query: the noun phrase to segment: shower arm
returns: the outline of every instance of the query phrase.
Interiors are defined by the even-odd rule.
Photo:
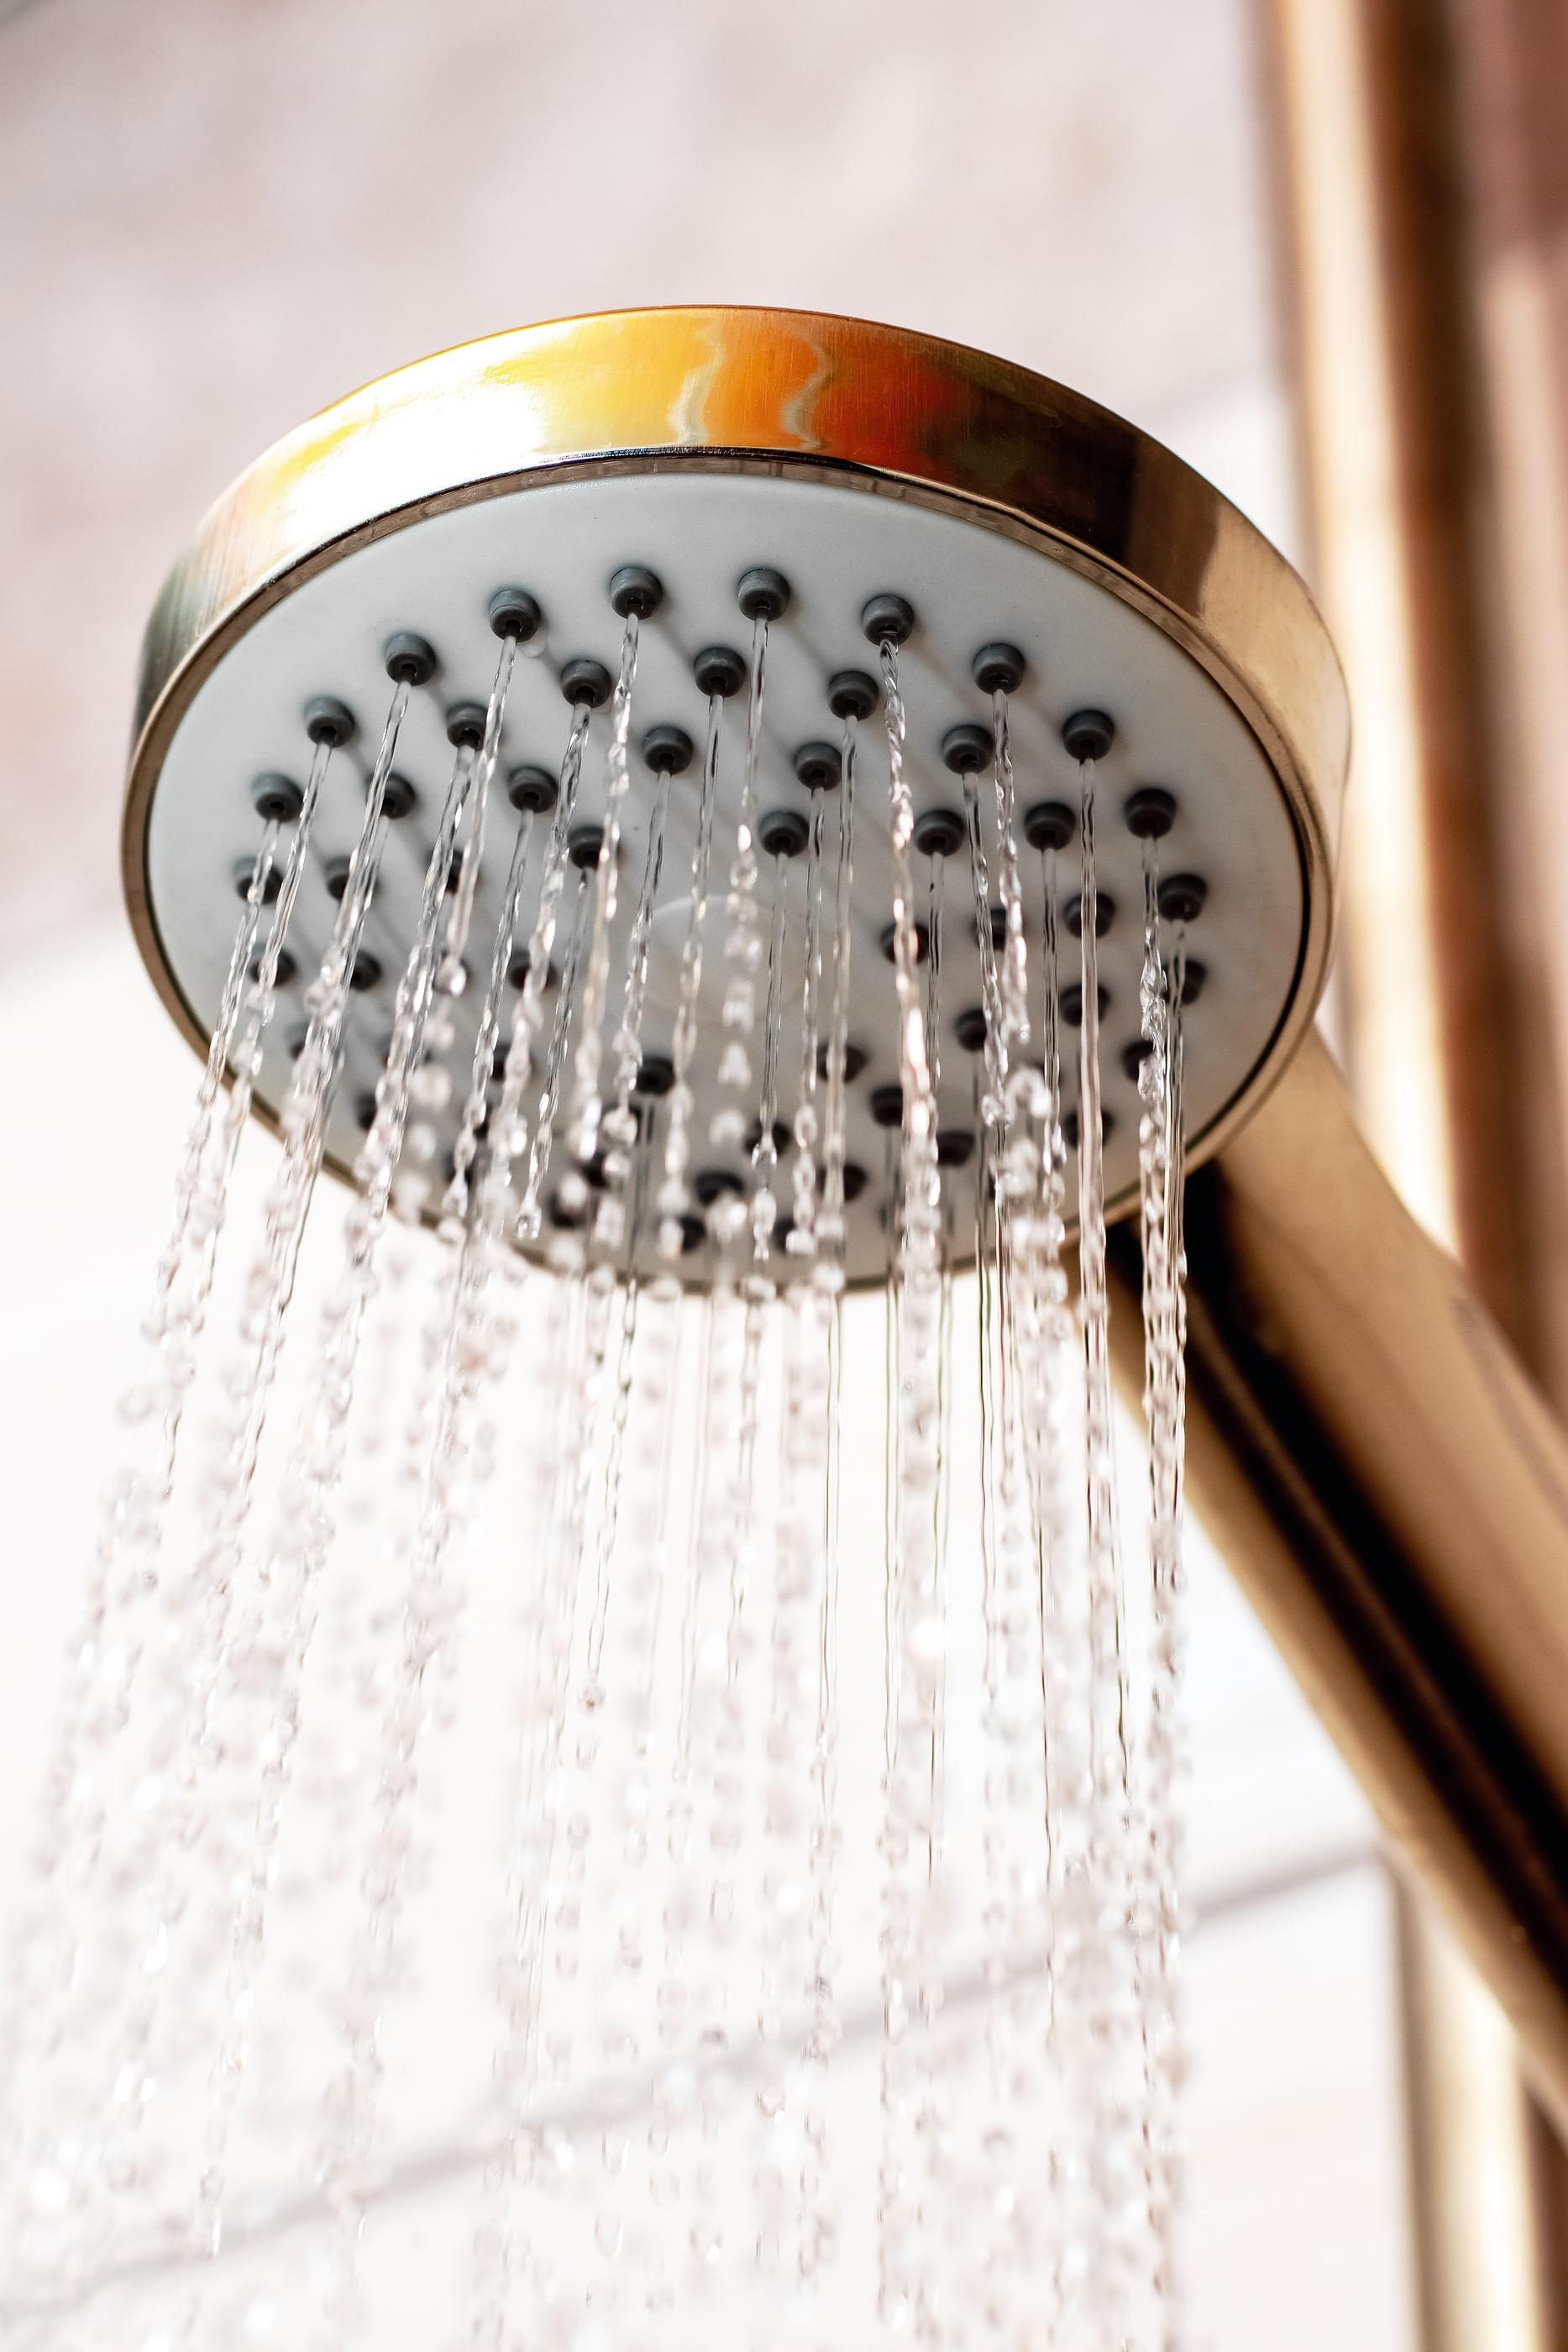
[[[1189,1479],[1192,1502],[1375,1805],[1400,1864],[1437,1901],[1514,2023],[1534,2084],[1562,2126],[1568,2118],[1568,1440],[1453,1262],[1410,1217],[1357,1129],[1347,1090],[1327,1049],[1314,1034],[1250,1123],[1190,1180],[1187,1197]],[[1129,1390],[1139,1386],[1136,1236],[1124,1225],[1113,1235],[1113,1267],[1127,1296],[1120,1372]]]

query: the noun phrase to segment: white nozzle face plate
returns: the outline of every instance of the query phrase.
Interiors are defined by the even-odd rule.
[[[214,1019],[239,911],[233,877],[261,833],[251,784],[268,770],[303,780],[310,757],[302,715],[312,696],[337,696],[356,714],[358,735],[331,760],[288,943],[297,973],[278,999],[256,1093],[267,1110],[282,1105],[304,1001],[336,913],[325,876],[352,848],[390,692],[382,649],[401,630],[427,637],[441,666],[413,695],[393,764],[419,795],[414,810],[392,826],[364,940],[382,979],[350,1000],[344,1064],[328,1132],[329,1160],[346,1169],[363,1139],[357,1112],[378,1076],[431,843],[454,763],[444,718],[454,704],[486,702],[498,651],[486,612],[497,588],[527,588],[545,620],[517,662],[506,712],[468,962],[476,978],[455,1006],[453,1104],[438,1115],[437,1169],[455,1131],[517,819],[505,795],[507,772],[528,763],[558,772],[571,718],[559,681],[563,663],[586,654],[615,673],[622,631],[606,593],[612,573],[632,562],[658,573],[665,597],[641,630],[608,1029],[614,1027],[656,785],[639,749],[651,727],[678,724],[697,747],[690,768],[674,779],[652,940],[643,1053],[670,1055],[695,835],[706,709],[692,664],[705,646],[751,645],[735,583],[758,564],[784,573],[792,600],[769,632],[758,808],[810,814],[812,796],[794,772],[800,745],[841,738],[825,693],[833,673],[879,668],[859,618],[869,596],[894,590],[914,606],[917,625],[900,656],[914,807],[963,810],[963,785],[940,755],[949,728],[991,718],[969,665],[988,642],[1016,645],[1028,668],[1009,707],[1033,1024],[1040,1019],[1044,860],[1021,842],[1023,814],[1040,801],[1078,803],[1081,773],[1061,739],[1068,717],[1092,708],[1115,720],[1114,743],[1094,771],[1099,887],[1114,910],[1100,943],[1107,1193],[1113,1211],[1136,1198],[1139,1098],[1124,1058],[1139,1035],[1143,854],[1122,813],[1137,787],[1160,785],[1176,803],[1174,826],[1158,846],[1161,874],[1200,876],[1207,894],[1186,943],[1202,984],[1186,1016],[1186,1131],[1199,1146],[1259,1070],[1298,984],[1306,911],[1296,827],[1262,748],[1224,692],[1186,652],[1127,603],[1020,539],[889,494],[814,481],[674,468],[557,481],[466,505],[395,530],[315,574],[261,614],[201,685],[174,735],[157,782],[146,837],[152,916],[172,975],[199,1025]],[[885,1275],[888,1131],[872,1118],[872,1096],[898,1078],[893,971],[881,945],[893,910],[887,754],[882,706],[858,727],[849,1035],[867,1058],[848,1091],[847,1156],[867,1177],[848,1213],[850,1279]],[[745,689],[725,706],[696,1066],[692,1167],[749,1178],[746,1150],[710,1145],[721,1042],[726,894],[745,756]],[[960,848],[943,875],[939,1117],[949,1134],[977,1130],[977,1056],[960,1046],[954,1023],[983,1000],[967,857]],[[801,1067],[806,858],[787,859],[779,1118],[793,1119]],[[829,1019],[839,795],[827,794],[821,1031]],[[608,710],[591,722],[575,821],[591,823],[604,809]],[[976,1159],[949,1171],[955,1256],[972,1255]],[[531,930],[548,821],[537,822],[517,942]],[[988,771],[979,776],[993,904],[998,898],[994,796]],[[1081,887],[1076,843],[1052,860],[1061,908]],[[1077,1028],[1063,1026],[1064,1108],[1077,1105]],[[1079,944],[1062,922],[1061,982],[1077,983]],[[760,858],[763,936],[773,908],[774,860]],[[792,1147],[785,1146],[776,1192],[789,1212]],[[508,1035],[516,993],[507,989],[500,1031]],[[684,1267],[705,1279],[703,1248]],[[643,1265],[655,1264],[650,1213]],[[915,858],[922,900],[928,861]]]

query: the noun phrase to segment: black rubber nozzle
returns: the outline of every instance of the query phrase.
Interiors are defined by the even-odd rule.
[[[893,592],[883,592],[870,598],[862,608],[861,619],[863,633],[870,641],[878,645],[902,646],[907,641],[915,626],[915,610],[905,598]]]
[[[967,1052],[973,1054],[982,1051],[986,1043],[988,1028],[987,1017],[983,1007],[976,1006],[958,1013],[954,1023],[954,1034],[961,1048]]]
[[[571,865],[581,873],[597,868],[606,838],[602,825],[591,823],[580,824],[572,828],[568,839],[568,856]]]
[[[383,792],[382,812],[390,821],[398,821],[407,816],[417,804],[418,794],[415,787],[406,776],[395,772],[388,774]]]
[[[307,704],[304,716],[307,735],[313,743],[338,748],[348,742],[356,731],[356,720],[348,707],[337,698],[328,696],[318,696]]]
[[[508,984],[515,990],[521,990],[527,981],[531,965],[530,952],[526,946],[516,950],[508,963],[507,977]],[[553,964],[548,969],[544,987],[547,992],[557,985],[559,975]]]
[[[864,1191],[869,1179],[866,1170],[857,1162],[846,1160],[842,1168],[843,1197],[846,1204],[859,1198]],[[824,1163],[817,1168],[817,1184],[819,1192],[826,1192],[827,1169]]]
[[[643,738],[643,751],[645,763],[654,774],[674,775],[685,772],[690,765],[694,753],[693,739],[680,726],[665,723],[651,728]]]
[[[1117,910],[1115,898],[1102,889],[1096,893],[1095,927],[1096,938],[1103,937],[1111,929]],[[1081,896],[1075,894],[1067,901],[1064,910],[1064,922],[1073,937],[1082,937],[1082,907]]]
[[[674,1070],[673,1062],[667,1055],[651,1052],[641,1056],[632,1092],[639,1097],[653,1099],[661,1099],[669,1094],[674,1083]]]
[[[965,838],[965,824],[956,813],[947,808],[938,807],[926,810],[915,820],[912,835],[914,848],[928,857],[949,856],[960,847]]]
[[[788,608],[791,598],[790,583],[780,572],[766,565],[748,568],[737,583],[737,600],[743,615],[752,621],[764,620],[770,622],[779,619]]]
[[[355,959],[350,976],[349,986],[356,993],[367,993],[377,986],[382,976],[382,966],[379,959],[368,950],[361,948]]]
[[[234,886],[237,896],[243,899],[248,899],[255,877],[255,859],[241,859],[235,863],[233,871]],[[281,876],[275,863],[268,866],[263,885],[261,896],[263,905],[271,905],[277,901],[281,887]]]
[[[1084,709],[1069,718],[1062,730],[1062,740],[1071,758],[1081,763],[1103,759],[1109,751],[1114,737],[1114,723],[1108,715],[1097,709]]]
[[[323,870],[324,886],[329,896],[336,902],[340,902],[345,893],[350,870],[350,859],[346,856],[339,856],[328,860]]]
[[[507,793],[511,805],[521,813],[543,814],[554,807],[559,796],[557,778],[540,765],[526,764],[510,770],[507,781]]]
[[[806,849],[810,836],[810,828],[805,818],[795,810],[777,809],[764,814],[758,826],[758,843],[764,853],[771,856],[796,857]]]
[[[903,1093],[900,1084],[894,1083],[877,1087],[871,1093],[869,1106],[874,1124],[885,1129],[900,1125],[903,1118]]]
[[[863,720],[874,711],[879,698],[879,689],[873,678],[867,672],[851,668],[835,673],[828,681],[827,700],[831,711],[838,718]]]
[[[1082,1027],[1083,1015],[1083,998],[1081,983],[1073,982],[1061,992],[1061,1011],[1062,1019],[1070,1027]],[[1109,1011],[1112,1000],[1108,988],[1102,982],[1097,991],[1098,1010],[1102,1018]]]
[[[613,684],[609,672],[601,662],[589,656],[575,656],[567,661],[559,674],[562,694],[572,706],[585,705],[593,709],[602,707],[610,698]]]
[[[844,1074],[847,1084],[856,1080],[867,1066],[869,1057],[865,1048],[852,1041],[846,1041],[844,1052]],[[830,1047],[827,1040],[822,1040],[818,1048],[818,1074],[824,1078],[828,1076],[830,1065]]]
[[[1009,694],[1016,692],[1025,674],[1026,663],[1024,656],[1015,645],[998,641],[983,646],[973,657],[971,674],[981,691],[990,694],[999,691]]]
[[[794,772],[799,782],[811,792],[836,789],[841,779],[841,759],[838,746],[825,740],[813,740],[799,746],[793,756]]]
[[[1181,924],[1191,923],[1201,912],[1207,900],[1207,886],[1204,878],[1195,874],[1178,874],[1168,877],[1161,882],[1158,891],[1158,907],[1161,916],[1170,922]]]
[[[995,745],[991,730],[974,722],[962,722],[949,729],[942,740],[941,751],[945,764],[956,774],[972,774],[988,766],[994,756]]]
[[[486,708],[478,703],[465,702],[453,706],[446,714],[445,730],[448,740],[454,747],[477,750],[483,741],[486,719]]]
[[[548,1215],[552,1225],[559,1230],[570,1231],[581,1228],[586,1221],[586,1204],[567,1198],[562,1188],[558,1188],[551,1193],[548,1205]]]
[[[623,619],[635,615],[640,621],[651,617],[664,601],[664,590],[659,576],[649,567],[635,562],[620,566],[609,583],[609,601],[618,616]]]
[[[973,1156],[976,1139],[972,1131],[965,1129],[941,1129],[936,1137],[936,1160],[939,1167],[963,1167]]]
[[[1023,820],[1024,838],[1030,846],[1038,850],[1059,851],[1067,846],[1077,833],[1079,819],[1068,803],[1058,801],[1035,803],[1025,814]]]
[[[699,689],[705,696],[729,698],[741,689],[747,677],[747,665],[743,656],[734,648],[716,645],[704,649],[695,657],[694,675]]]
[[[298,818],[303,804],[303,794],[298,785],[291,779],[278,772],[269,772],[255,778],[251,789],[253,803],[258,814],[266,822],[290,823]]]
[[[1145,786],[1132,793],[1124,805],[1124,819],[1130,832],[1138,838],[1160,839],[1168,834],[1175,821],[1176,807],[1175,797],[1166,790],[1155,786]]]
[[[537,600],[528,592],[516,587],[498,590],[489,602],[487,614],[490,627],[498,637],[514,639],[525,644],[535,636],[542,624],[542,614]]]
[[[925,924],[916,922],[912,926],[917,963],[923,963],[928,957],[930,945],[929,929]],[[884,959],[891,963],[896,961],[897,924],[891,922],[884,927],[881,936],[881,948]]]
[[[383,657],[386,673],[395,683],[422,686],[429,680],[436,667],[436,655],[427,640],[413,632],[400,632],[392,635],[384,646]]]

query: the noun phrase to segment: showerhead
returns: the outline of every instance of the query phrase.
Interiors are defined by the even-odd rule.
[[[267,815],[297,808],[316,746],[331,745],[289,942],[294,974],[264,1038],[254,1103],[277,1118],[293,1074],[288,1045],[331,931],[394,683],[408,686],[386,802],[391,828],[363,930],[325,1136],[328,1164],[351,1171],[393,1023],[394,997],[455,758],[482,762],[498,649],[517,648],[494,760],[496,807],[536,814],[542,843],[575,709],[588,725],[558,940],[594,872],[584,828],[605,827],[617,675],[629,614],[639,631],[606,1006],[610,1031],[622,1006],[653,812],[668,799],[658,877],[651,889],[639,1054],[667,1073],[676,1036],[710,721],[717,730],[711,904],[690,1067],[692,1172],[749,1181],[747,1122],[722,1118],[732,960],[724,951],[737,824],[749,792],[764,933],[782,894],[779,1112],[787,1124],[826,1049],[829,982],[805,1034],[812,816],[833,857],[848,761],[856,765],[845,1156],[873,1177],[844,1202],[849,1278],[886,1271],[887,1092],[900,1078],[895,970],[882,950],[896,885],[883,722],[889,647],[904,710],[918,920],[926,924],[928,867],[943,861],[936,1126],[973,1133],[988,976],[964,847],[977,794],[997,890],[996,716],[1006,707],[1025,917],[1033,938],[1060,864],[1065,1014],[1078,977],[1079,817],[1087,785],[1097,834],[1108,1202],[1113,1213],[1136,1201],[1144,855],[1156,844],[1165,920],[1186,926],[1202,994],[1186,1027],[1187,1157],[1206,1156],[1262,1096],[1308,1023],[1323,976],[1347,716],[1328,639],[1298,579],[1242,518],[1184,465],[1129,426],[1049,382],[968,350],[856,320],[766,311],[690,310],[592,318],[499,337],[413,366],[332,408],[260,459],[212,511],[166,587],[149,633],[125,817],[124,881],[141,948],[164,1000],[194,1042],[211,1034],[233,940],[235,878]],[[477,974],[504,911],[507,853],[494,811],[467,958]],[[438,1198],[465,1110],[462,1082],[418,1110]],[[483,1020],[479,980],[451,999],[451,1067],[465,1072]],[[537,848],[519,898],[511,969],[526,961],[544,866]],[[579,1175],[563,1112],[539,1198]],[[755,772],[747,776],[755,635],[768,630]],[[700,1235],[679,1260],[683,1280],[709,1279],[712,1248]],[[1070,1052],[1058,1111],[1070,1134],[1079,1108]],[[503,1046],[519,1001],[509,980],[498,1007]],[[943,1182],[975,1185],[949,1152]],[[639,1245],[654,1265],[656,1214]],[[523,1245],[548,1247],[548,1215]]]

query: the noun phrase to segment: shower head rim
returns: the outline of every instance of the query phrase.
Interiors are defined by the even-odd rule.
[[[983,353],[906,331],[815,313],[695,308],[600,314],[509,332],[416,362],[325,411],[260,457],[208,513],[165,585],[148,632],[122,829],[122,876],[133,933],[160,996],[197,1052],[206,1035],[170,970],[146,885],[147,824],[162,761],[194,695],[225,654],[278,601],[359,548],[443,511],[565,480],[687,471],[774,476],[902,499],[1005,534],[1078,572],[1133,608],[1186,652],[1218,687],[1256,739],[1291,816],[1301,876],[1302,926],[1292,982],[1266,1048],[1216,1116],[1188,1139],[1189,1163],[1209,1156],[1268,1095],[1309,1024],[1326,971],[1332,937],[1332,881],[1349,741],[1343,679],[1325,628],[1302,582],[1252,524],[1158,442],[1063,386]],[[988,425],[999,413],[1030,428],[1027,479],[1001,482]],[[861,406],[846,422],[803,411],[807,388],[789,388],[804,347],[814,354],[823,403],[835,389]],[[499,402],[508,462],[489,471],[463,455],[486,445],[474,415],[484,401]],[[668,398],[672,372],[700,390],[725,432],[705,439],[700,417]],[[390,415],[402,419],[398,446],[371,440]],[[507,404],[526,392],[532,446]],[[584,415],[583,383],[608,387],[595,414]],[[918,442],[897,443],[901,416],[920,417]],[[372,476],[376,496],[353,503]]]

